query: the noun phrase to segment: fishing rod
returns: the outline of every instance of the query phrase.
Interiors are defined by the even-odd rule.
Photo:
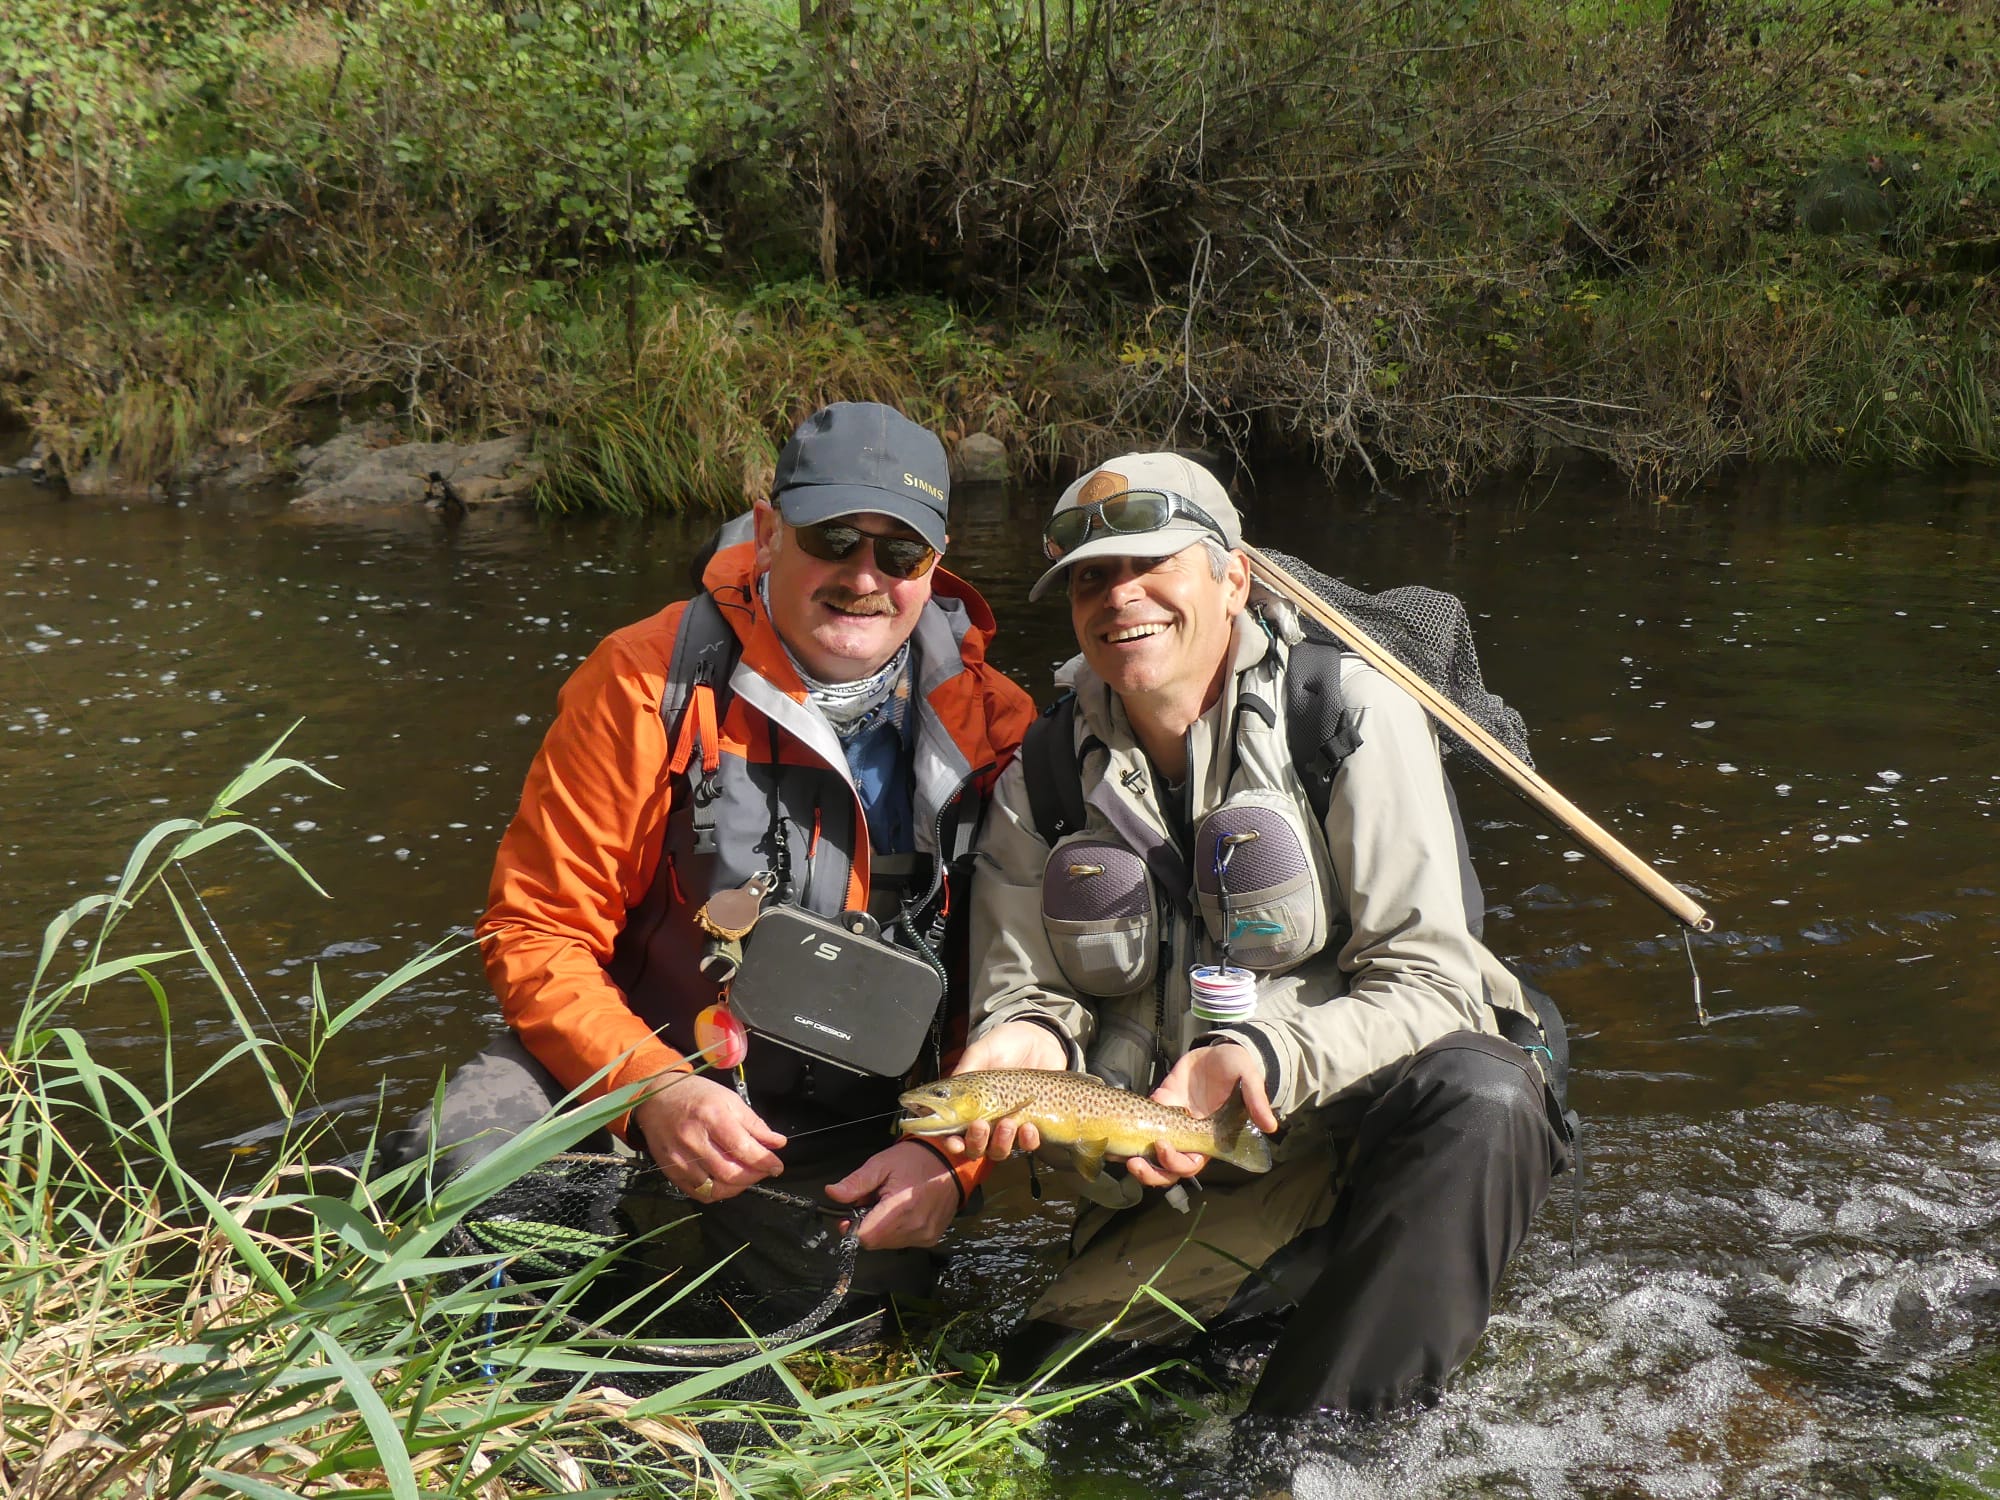
[[[1300,583],[1266,553],[1246,543],[1241,547],[1257,580],[1330,631],[1357,656],[1409,693],[1430,715],[1461,738],[1518,793],[1574,837],[1588,851],[1691,930],[1708,933],[1715,924],[1704,908],[1561,794],[1525,762],[1430,683],[1325,599]]]

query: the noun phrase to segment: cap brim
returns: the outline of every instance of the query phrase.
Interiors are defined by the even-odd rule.
[[[808,525],[838,517],[862,514],[882,514],[910,526],[932,547],[942,552],[947,536],[945,519],[936,510],[890,491],[867,485],[811,485],[796,487],[779,493],[774,500],[785,521],[792,525]]]
[[[1154,531],[1129,534],[1101,533],[1069,553],[1042,574],[1029,591],[1028,602],[1037,602],[1054,588],[1061,586],[1064,574],[1075,563],[1101,557],[1123,557],[1153,559],[1174,555],[1206,539],[1222,544],[1221,540],[1205,527],[1192,523],[1185,526],[1171,525]]]

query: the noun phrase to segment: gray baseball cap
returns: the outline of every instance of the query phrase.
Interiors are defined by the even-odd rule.
[[[1050,517],[1136,491],[1159,491],[1193,502],[1219,526],[1220,536],[1189,516],[1177,513],[1159,530],[1131,533],[1097,530],[1046,570],[1032,587],[1028,598],[1033,602],[1063,584],[1065,572],[1075,562],[1100,557],[1158,558],[1173,555],[1207,537],[1234,551],[1243,544],[1240,516],[1219,480],[1202,464],[1174,453],[1142,453],[1112,458],[1078,478],[1062,494]]]
[[[836,517],[865,513],[885,514],[914,528],[933,548],[944,549],[950,486],[949,464],[940,438],[891,407],[874,403],[834,403],[814,413],[797,428],[778,457],[773,483],[773,499],[786,523],[804,526]]]

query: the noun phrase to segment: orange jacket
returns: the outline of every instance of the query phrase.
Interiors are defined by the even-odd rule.
[[[481,925],[486,969],[509,1026],[566,1089],[574,1089],[608,1068],[593,1094],[691,1065],[639,1015],[605,970],[628,916],[658,879],[672,798],[669,733],[660,715],[674,640],[687,606],[684,601],[611,634],[581,664],[561,690],[557,715],[528,773],[520,804],[501,842]],[[958,600],[965,613],[960,670],[935,686],[921,705],[981,773],[973,788],[983,799],[1018,745],[1035,711],[1026,693],[984,660],[993,615],[971,586],[939,568],[933,596]],[[799,704],[807,695],[754,589],[754,548],[746,543],[718,551],[702,579],[741,641],[741,664]],[[765,752],[772,723],[739,693],[730,698],[719,729],[724,757]],[[867,907],[869,862],[865,826],[857,803],[846,906]],[[674,888],[675,897],[698,907],[708,892]],[[785,760],[818,755],[786,738]]]

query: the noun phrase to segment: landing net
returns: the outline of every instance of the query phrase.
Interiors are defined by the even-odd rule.
[[[700,1206],[677,1191],[654,1164],[642,1158],[569,1152],[522,1176],[466,1214],[448,1242],[453,1254],[492,1257],[493,1279],[575,1335],[603,1341],[619,1355],[679,1364],[723,1364],[814,1334],[832,1319],[850,1293],[859,1249],[860,1209],[843,1232],[809,1199],[758,1184],[746,1191],[766,1199],[775,1212],[796,1219],[804,1247],[824,1250],[829,1276],[818,1286],[763,1291],[732,1275],[727,1262],[710,1274],[694,1227]]]
[[[1525,725],[1519,713],[1485,687],[1467,610],[1458,597],[1424,586],[1404,586],[1371,595],[1326,574],[1299,559],[1267,548],[1262,551],[1300,586],[1321,597],[1453,703],[1527,765],[1532,766]],[[1481,759],[1475,750],[1446,725],[1438,725],[1445,752]],[[1334,639],[1318,622],[1303,620],[1309,638]]]

